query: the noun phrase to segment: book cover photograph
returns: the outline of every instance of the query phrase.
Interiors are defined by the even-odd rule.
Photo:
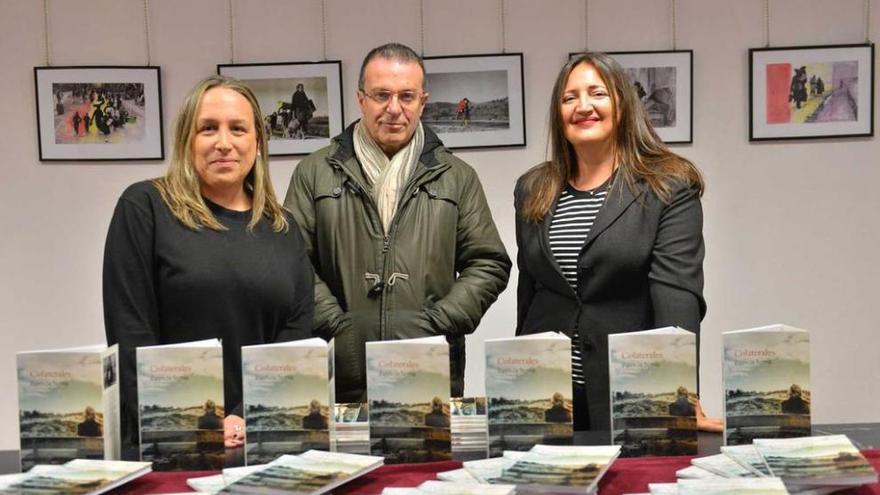
[[[0,480],[0,493],[6,494],[79,495],[103,493],[145,474],[150,471],[149,463],[141,462],[111,461],[76,459],[61,465],[37,465],[29,472]]]
[[[450,389],[448,344],[444,336],[380,342],[368,342],[366,346],[367,368],[367,384],[369,403],[369,430],[372,455],[384,456],[387,464],[451,460],[451,440],[449,398]]]
[[[552,493],[590,493],[594,492],[601,478],[620,453],[620,446],[559,446],[537,445],[524,456],[510,467],[503,470],[502,476],[493,480],[496,483],[517,485],[518,492],[521,486]]]
[[[137,356],[141,460],[153,462],[153,469],[157,471],[182,470],[222,470],[225,456],[223,422],[224,414],[223,363],[222,348],[218,340],[213,339],[197,342],[136,348]]]
[[[297,454],[311,449],[331,450],[331,434],[334,424],[330,417],[334,399],[334,383],[332,375],[332,344],[328,345],[323,339],[315,338],[300,341],[242,347],[244,417],[246,425],[246,461],[247,465],[268,463],[283,454]]]
[[[527,451],[537,444],[562,445],[571,443],[573,434],[572,420],[571,341],[567,336],[553,331],[521,337],[485,340],[486,364],[486,386],[489,433],[489,456],[496,457],[506,450]]]
[[[21,470],[25,471],[37,464],[62,464],[75,458],[90,459],[112,458],[118,455],[118,387],[114,367],[112,376],[107,376],[104,368],[105,356],[115,362],[115,346],[109,349],[104,345],[48,351],[20,352],[17,357]]]
[[[807,436],[811,434],[810,349],[809,332],[785,325],[772,325],[758,328],[723,333],[724,360],[723,364],[725,439],[727,445],[749,444],[756,438],[783,438]]]
[[[384,462],[381,457],[342,453],[335,453],[311,450],[299,455],[283,455],[265,466],[225,487],[220,493],[268,493],[315,494],[325,493],[356,477],[360,476],[381,466]]]
[[[877,472],[846,435],[830,435],[825,436],[779,439],[755,439],[754,445],[765,461],[773,476],[780,477],[787,483],[802,485],[854,485],[878,482]]]
[[[612,443],[623,446],[621,455],[625,457],[679,455],[695,455],[697,450],[696,409],[696,336],[692,333],[673,326],[649,331],[609,335],[609,360]]]

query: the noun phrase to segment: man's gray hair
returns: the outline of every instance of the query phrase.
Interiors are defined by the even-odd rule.
[[[422,58],[413,50],[409,47],[400,43],[391,42],[372,49],[365,57],[360,69],[358,84],[358,89],[362,91],[365,89],[365,68],[372,59],[379,58],[406,63],[414,63],[418,64],[422,71],[423,75],[422,90],[426,90],[427,82],[424,64]]]

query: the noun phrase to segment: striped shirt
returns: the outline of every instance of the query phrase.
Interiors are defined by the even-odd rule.
[[[580,191],[567,184],[559,199],[550,225],[549,234],[550,250],[559,265],[566,280],[576,293],[578,289],[578,257],[608,192],[608,184],[606,183],[592,190]],[[581,356],[580,339],[576,327],[573,334],[572,356],[572,378],[575,384],[584,386],[584,376]]]

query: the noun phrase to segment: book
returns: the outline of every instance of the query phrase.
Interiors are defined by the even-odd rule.
[[[218,492],[230,484],[235,482],[244,477],[265,467],[265,465],[252,465],[232,468],[224,468],[221,474],[190,478],[186,480],[186,485],[198,492],[213,493]]]
[[[466,483],[481,484],[480,480],[479,480],[472,475],[464,468],[456,469],[437,473],[437,480],[461,483]]]
[[[677,484],[678,494],[685,495],[785,495],[789,493],[781,479],[777,478],[763,477],[765,478],[712,479],[679,480]]]
[[[678,495],[678,487],[677,483],[649,483],[648,486],[651,495]]]
[[[719,475],[695,465],[692,465],[676,471],[676,477],[680,479],[701,479],[724,478],[724,476]]]
[[[357,454],[370,454],[368,403],[337,403],[334,408],[335,447],[336,451]]]
[[[621,455],[627,457],[677,455],[697,455],[696,402],[697,369],[696,364],[696,335],[674,326],[646,331],[614,334],[608,336],[612,443],[622,447]]]
[[[510,467],[503,470],[503,475],[493,481],[497,484],[515,484],[517,492],[560,493],[595,493],[601,478],[620,453],[620,446],[570,446],[536,445],[524,456]]]
[[[752,472],[754,476],[762,477],[766,476],[770,476],[770,472],[763,459],[753,445],[749,444],[743,445],[721,446],[721,452],[729,457],[739,464]]]
[[[498,457],[463,462],[463,469],[480,483],[494,483],[494,480],[502,476],[504,469],[512,467],[515,462],[523,458],[528,452],[514,451],[503,451],[502,456]]]
[[[489,457],[495,457],[505,450],[527,451],[537,444],[554,445],[567,445],[572,443],[573,434],[572,415],[571,339],[557,331],[502,339],[489,339],[485,341],[486,366],[485,374],[488,413]]]
[[[451,460],[451,442],[449,396],[450,389],[449,366],[449,346],[444,336],[414,339],[370,342],[366,343],[367,373],[367,393],[369,400],[369,425],[371,454],[385,456],[385,462],[389,464]]]
[[[120,448],[118,362],[118,346],[95,345],[75,348],[20,352],[16,353],[18,380],[20,451],[21,470],[26,471],[37,464],[61,464],[76,458],[113,460],[120,458]]]
[[[332,409],[335,402],[335,383],[333,375],[333,340],[329,343],[319,338],[295,341],[242,347],[243,410],[246,429],[245,464],[265,464],[284,454],[296,454],[313,449],[330,451],[335,449],[335,422],[332,417]]]
[[[283,455],[259,469],[228,485],[218,493],[265,493],[318,494],[325,493],[349,481],[381,466],[383,462],[382,457],[311,450],[299,455]]]
[[[692,465],[713,473],[725,478],[746,478],[755,477],[754,473],[749,469],[741,465],[728,456],[722,454],[708,456],[695,458],[691,461]]]
[[[451,417],[451,443],[452,455],[455,460],[464,461],[488,458],[488,427],[487,402],[485,397],[462,397],[450,399]]]
[[[845,435],[830,435],[825,436],[779,439],[755,439],[754,444],[773,476],[782,478],[787,485],[826,486],[852,486],[878,482],[878,473]]]
[[[150,463],[109,460],[76,459],[61,465],[35,465],[29,472],[0,479],[0,494],[19,494],[66,495],[71,494],[94,495],[107,492],[151,471]]]
[[[141,460],[152,462],[155,471],[186,470],[222,470],[225,455],[223,421],[225,416],[224,403],[222,347],[217,338],[187,343],[140,347],[136,348],[139,410],[140,448]]]
[[[750,444],[754,438],[783,438],[807,436],[811,435],[810,340],[808,331],[785,325],[779,324],[722,333],[724,354],[722,371],[725,397],[724,404],[724,439],[726,445]]]

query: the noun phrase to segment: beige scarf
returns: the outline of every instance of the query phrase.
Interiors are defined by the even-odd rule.
[[[402,191],[421,155],[424,144],[424,130],[420,122],[410,142],[389,159],[368,133],[362,122],[357,122],[354,131],[354,151],[366,178],[372,188],[373,196],[377,204],[385,235],[389,233],[389,228],[397,207]]]

